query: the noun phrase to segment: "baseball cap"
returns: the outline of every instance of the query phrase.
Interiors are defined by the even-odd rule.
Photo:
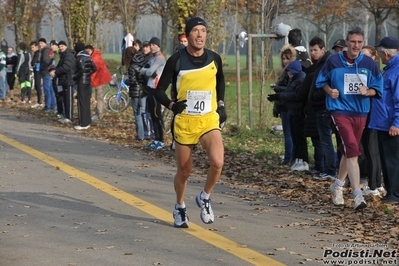
[[[347,47],[347,46],[344,39],[339,39],[335,41],[332,47],[333,50],[335,47],[339,47],[343,48]]]
[[[379,43],[380,44],[375,45],[375,47],[383,47],[387,49],[399,49],[399,39],[398,39],[394,37],[383,37]]]
[[[50,45],[58,45],[58,42],[55,40],[51,40],[50,43]]]

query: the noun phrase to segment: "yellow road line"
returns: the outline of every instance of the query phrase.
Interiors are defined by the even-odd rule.
[[[96,178],[77,169],[64,163],[41,152],[5,136],[0,134],[0,140],[24,152],[33,156],[42,161],[47,163],[64,172],[122,201],[158,219],[173,225],[173,221],[171,213],[130,194]],[[208,243],[233,255],[254,265],[282,266],[284,264],[237,243],[193,223],[190,223],[190,228],[182,230]]]

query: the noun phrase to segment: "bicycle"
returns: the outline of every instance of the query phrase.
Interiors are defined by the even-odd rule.
[[[118,88],[117,83],[118,83],[118,79],[116,74],[114,74],[113,73],[111,82],[108,83],[105,88],[103,98],[104,108],[107,112],[111,112],[112,111],[109,107],[108,102],[112,95],[116,94],[118,92]]]
[[[108,102],[108,106],[111,111],[116,112],[122,112],[126,110],[130,103],[129,90],[129,86],[125,84],[125,82],[124,78],[125,74],[123,73],[122,75],[121,71],[121,67],[118,67],[119,72],[120,71],[121,75],[121,79],[119,80],[116,78],[115,82],[117,85],[118,90],[116,94],[113,94],[109,97]],[[117,77],[114,73],[115,76],[112,77]],[[106,96],[105,94],[104,98],[104,100]]]

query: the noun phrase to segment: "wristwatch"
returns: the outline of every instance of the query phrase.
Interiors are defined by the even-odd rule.
[[[225,107],[225,106],[224,102],[218,102],[218,107]]]

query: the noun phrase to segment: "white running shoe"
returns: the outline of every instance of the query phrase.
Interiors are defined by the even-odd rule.
[[[359,210],[367,207],[366,201],[364,199],[363,195],[359,194],[361,195],[357,195],[354,199],[354,208],[355,210]]]
[[[338,186],[336,183],[337,182],[333,182],[330,187],[330,191],[333,195],[333,203],[336,205],[344,205],[343,191],[343,187]]]
[[[188,228],[189,226],[189,218],[187,214],[186,208],[176,208],[176,205],[173,211],[174,225],[174,227],[183,228]]]
[[[196,200],[197,206],[201,208],[200,217],[202,221],[203,222],[207,224],[213,223],[214,221],[214,215],[210,202],[212,200],[208,199],[202,199],[201,194],[202,196],[202,191],[197,195]]]

